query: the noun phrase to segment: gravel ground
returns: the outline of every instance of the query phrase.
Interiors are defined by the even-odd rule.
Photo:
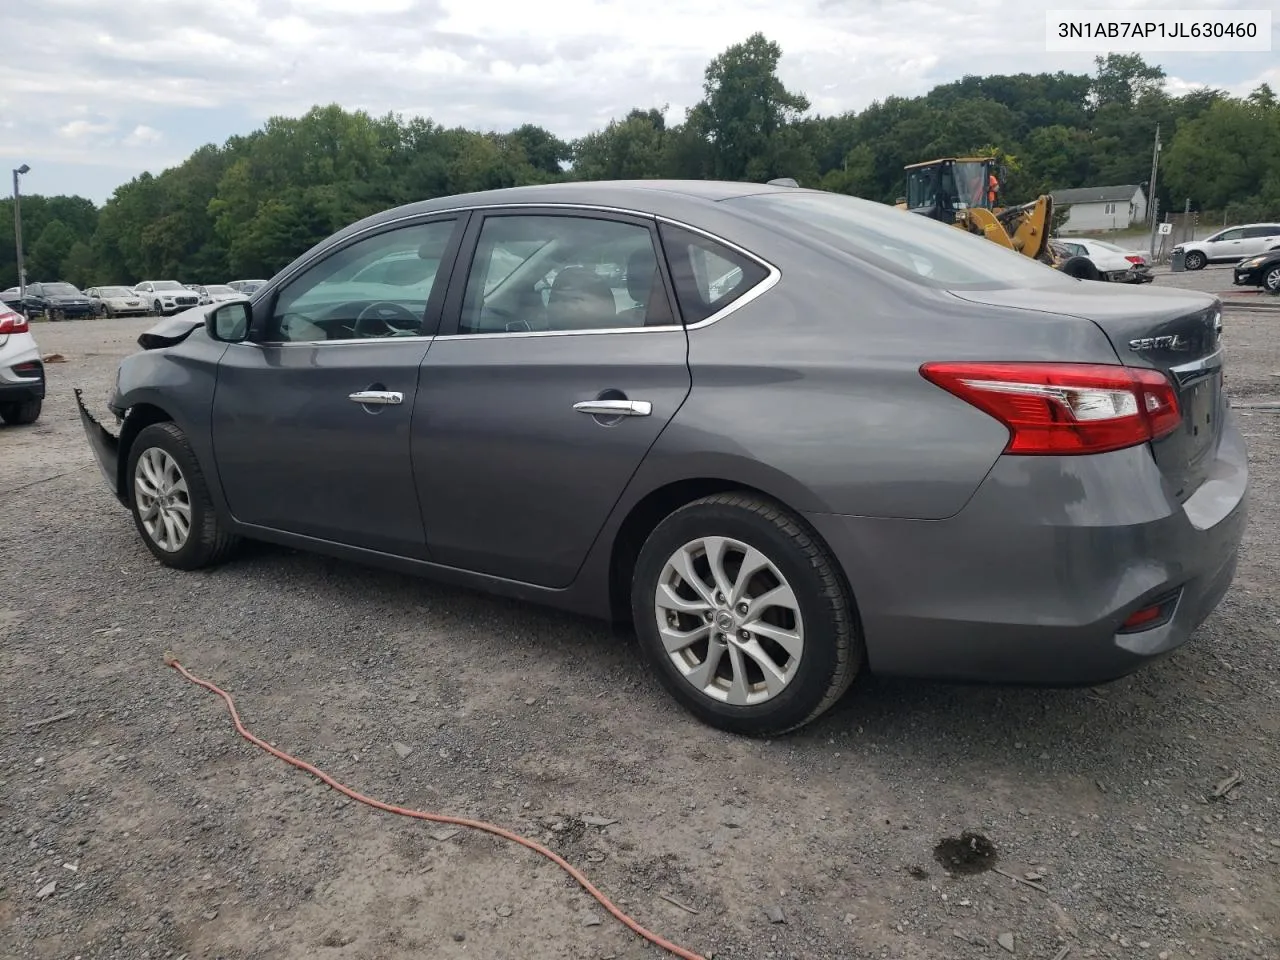
[[[594,622],[264,545],[215,571],[188,575],[158,567],[107,490],[83,439],[70,390],[76,384],[105,399],[117,362],[149,320],[38,324],[40,347],[67,360],[49,367],[51,397],[35,427],[0,429],[0,677],[0,956],[8,958],[361,958],[636,958],[657,956],[545,861],[486,836],[403,820],[351,803],[237,738],[219,702],[163,665],[164,650],[233,693],[249,728],[372,796],[415,807],[480,817],[548,841],[644,925],[704,955],[720,958],[881,958],[1062,957],[1280,957],[1280,572],[1277,415],[1240,410],[1254,465],[1251,521],[1234,590],[1189,646],[1135,676],[1094,690],[1022,690],[862,680],[834,711],[800,734],[771,742],[742,741],[701,726],[676,709],[641,667],[631,641]],[[1228,312],[1229,387],[1239,400],[1280,399],[1280,316]],[[995,844],[996,868],[968,875],[938,863],[934,846],[971,829]],[[1214,284],[1218,270],[1156,281]],[[1236,773],[1240,785],[1211,800],[1216,785]]]

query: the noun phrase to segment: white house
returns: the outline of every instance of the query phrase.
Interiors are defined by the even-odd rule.
[[[1051,194],[1055,207],[1068,207],[1068,217],[1059,231],[1064,234],[1127,229],[1146,220],[1147,198],[1141,185],[1117,185],[1119,186],[1089,187],[1056,191]]]

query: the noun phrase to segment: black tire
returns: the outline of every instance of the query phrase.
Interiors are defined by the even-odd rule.
[[[1269,268],[1263,278],[1262,286],[1268,293],[1275,294],[1280,294],[1280,263]]]
[[[163,316],[162,308],[159,301],[154,301],[152,307],[152,311],[154,315],[159,316]]]
[[[207,482],[183,431],[173,422],[163,422],[150,425],[141,430],[129,448],[126,479],[128,500],[137,530],[150,551],[164,565],[185,570],[194,570],[218,564],[226,560],[240,539],[230,532],[215,511]],[[144,454],[153,449],[163,451],[175,462],[187,487],[186,503],[189,508],[190,522],[187,537],[178,549],[168,550],[159,545],[146,528],[139,508],[137,483],[138,465]]]
[[[1189,271],[1194,271],[1202,269],[1207,265],[1207,256],[1199,251],[1190,251],[1185,254],[1184,259],[1184,268]]]
[[[42,400],[37,400],[22,402],[11,402],[0,404],[0,419],[10,426],[27,425],[33,423],[38,419],[42,409]]]
[[[648,537],[640,552],[631,586],[631,609],[636,633],[643,651],[670,694],[692,714],[709,725],[733,733],[754,736],[774,736],[802,727],[826,711],[848,690],[866,657],[853,601],[834,557],[803,520],[776,502],[748,492],[715,494],[684,506],[665,518]],[[789,682],[772,697],[754,705],[731,705],[694,688],[664,649],[654,605],[666,562],[683,546],[704,537],[727,537],[758,550],[782,574],[794,593],[803,626],[803,648]],[[709,635],[705,648],[709,654],[712,640]]]
[[[1084,280],[1100,281],[1104,278],[1101,273],[1089,258],[1082,256],[1073,256],[1066,260],[1062,265],[1060,269],[1065,275]]]

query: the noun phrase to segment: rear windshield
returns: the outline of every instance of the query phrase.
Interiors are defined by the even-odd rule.
[[[954,227],[889,206],[841,194],[789,191],[745,196],[725,202],[759,217],[772,227],[799,235],[814,244],[827,245],[922,285],[954,289],[1067,284],[1075,282],[1042,263]]]

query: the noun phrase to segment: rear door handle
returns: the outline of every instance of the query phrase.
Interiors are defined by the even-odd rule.
[[[595,416],[649,416],[652,411],[652,404],[648,401],[614,400],[603,400],[582,401],[574,404],[574,410]]]
[[[350,394],[348,399],[363,405],[394,405],[403,403],[403,396],[402,392],[388,391],[367,390]]]

